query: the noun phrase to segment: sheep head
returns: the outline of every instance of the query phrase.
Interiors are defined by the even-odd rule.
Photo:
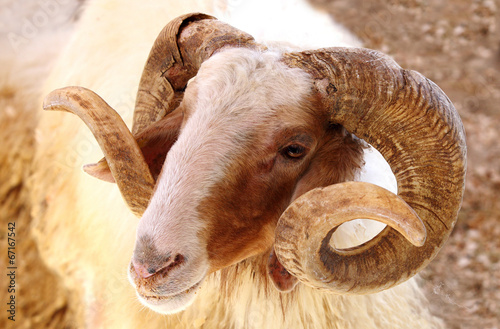
[[[466,166],[466,150],[463,126],[451,102],[437,86],[418,73],[402,69],[387,56],[367,49],[333,48],[293,53],[277,54],[254,42],[251,36],[203,14],[192,14],[177,18],[166,26],[154,44],[141,79],[131,133],[116,113],[94,93],[81,87],[69,87],[54,91],[46,99],[44,108],[70,111],[80,116],[91,129],[104,152],[105,159],[84,169],[96,177],[117,183],[128,206],[140,218],[136,246],[129,270],[130,278],[144,304],[160,312],[171,313],[186,307],[207,275],[254,255],[270,251],[269,272],[278,289],[290,291],[298,280],[311,286],[343,294],[360,294],[376,292],[397,285],[417,273],[433,259],[448,237],[455,223],[462,199]],[[390,165],[398,181],[398,195],[365,183],[339,183],[358,167],[361,148],[344,129],[367,141],[380,151]],[[389,225],[378,236],[357,247],[339,250],[328,244],[333,233],[342,223],[358,218],[371,218]]]

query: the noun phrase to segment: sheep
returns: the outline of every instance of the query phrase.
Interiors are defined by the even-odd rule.
[[[37,128],[37,148],[30,185],[38,239],[46,261],[59,271],[80,301],[80,327],[126,327],[211,328],[439,328],[443,323],[431,315],[415,280],[410,278],[431,260],[450,232],[460,204],[465,168],[465,148],[461,123],[448,99],[435,85],[414,72],[401,70],[392,60],[376,52],[346,48],[300,52],[292,46],[255,43],[250,36],[204,14],[184,15],[189,12],[220,13],[221,3],[186,1],[181,4],[159,4],[153,0],[138,4],[107,0],[88,4],[78,28],[45,85],[45,109],[75,112],[90,126],[106,158],[83,169],[101,179],[118,183],[106,184],[81,173],[77,166],[100,158],[100,148],[78,118],[62,113],[43,113]],[[327,245],[335,226],[361,215],[380,220],[400,233],[388,228],[360,248],[337,251],[357,260],[350,266]],[[359,179],[366,145],[356,137],[364,138],[382,152],[398,178],[398,193],[414,210],[393,195],[362,183],[335,184]],[[325,206],[327,212],[336,211],[338,203],[315,204],[319,193],[356,205],[352,198],[341,199],[353,191],[373,208],[372,212],[339,214],[313,223],[319,228],[308,231],[298,224]],[[363,242],[378,226],[369,222],[337,230],[332,239],[336,247]],[[394,254],[388,259],[410,269],[387,265],[377,273],[363,267],[383,263],[384,257],[360,259],[375,248],[389,249],[395,243],[412,257]],[[351,116],[395,93],[386,113],[366,111],[360,119]],[[401,223],[379,214],[388,203],[395,213],[408,219]],[[141,79],[141,70],[155,36],[166,22],[171,21],[153,47]],[[405,107],[416,119],[400,117],[401,103],[414,99],[414,108]],[[322,250],[330,256],[321,266],[311,248]],[[127,106],[139,89],[133,118]],[[170,84],[151,76],[158,69],[167,76]],[[142,311],[135,294],[146,307],[167,315]],[[164,46],[172,61],[157,58]],[[379,78],[377,88],[366,88],[365,83]],[[439,176],[439,183],[421,173],[430,172]],[[120,117],[133,126],[130,134]],[[340,70],[340,63],[350,64],[350,70]],[[388,116],[392,121],[389,126],[379,118]],[[190,55],[194,44],[203,50]],[[352,111],[345,110],[340,101],[352,106]],[[141,217],[138,226],[133,214]]]

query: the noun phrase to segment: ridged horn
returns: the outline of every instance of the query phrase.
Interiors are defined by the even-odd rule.
[[[408,279],[422,269],[434,258],[449,236],[455,224],[462,200],[464,188],[466,167],[466,149],[464,128],[457,112],[448,98],[440,88],[417,72],[402,69],[389,57],[373,50],[349,48],[330,48],[316,51],[285,54],[282,61],[289,66],[301,68],[310,74],[314,82],[313,90],[320,99],[332,123],[343,125],[347,130],[368,142],[378,149],[390,165],[398,183],[398,194],[424,223],[427,236],[423,246],[419,246],[423,231],[416,229],[417,238],[413,243],[389,226],[373,239],[357,247],[339,250],[330,246],[330,238],[340,222],[357,218],[375,218],[364,210],[322,226],[321,230],[315,230],[312,223],[319,217],[329,220],[338,214],[339,208],[330,216],[320,211],[328,211],[328,198],[338,198],[340,194],[328,190],[312,191],[297,200],[298,204],[292,204],[280,219],[276,231],[275,251],[279,260],[287,270],[306,284],[340,294],[361,294],[377,292],[394,286]],[[352,202],[345,202],[336,206],[357,207],[364,205],[361,199],[367,192],[355,185],[340,187],[352,194]],[[411,220],[418,229],[418,217]],[[395,218],[396,223],[401,222],[402,218]]]
[[[225,23],[219,21],[211,16],[199,13],[192,13],[173,19],[160,33],[151,50],[142,75],[137,96],[134,114],[132,132],[136,134],[151,124],[159,120],[176,108],[182,99],[184,90],[189,80],[196,75],[202,63],[220,49],[227,46],[250,47],[255,48],[262,47],[254,42],[253,37]]]
[[[46,97],[44,104],[45,110],[61,110],[77,114],[88,126],[96,138],[105,155],[105,160],[86,167],[86,171],[93,172],[109,166],[112,175],[126,203],[134,214],[140,217],[145,210],[152,195],[155,181],[134,137],[139,136],[140,132],[176,109],[182,99],[183,92],[189,80],[196,75],[202,63],[220,49],[226,46],[251,47],[263,49],[261,45],[256,44],[251,36],[205,14],[195,13],[181,16],[173,20],[161,31],[154,44],[145,65],[139,86],[133,120],[132,134],[118,114],[103,100],[90,90],[79,87],[69,87],[54,91]]]
[[[152,195],[155,182],[152,176],[141,151],[136,141],[118,113],[109,106],[105,101],[92,91],[81,87],[68,87],[52,91],[45,99],[42,107],[46,110],[56,110],[69,112],[78,115],[93,133],[107,160],[112,174],[127,205],[136,216],[140,217],[146,208]]]

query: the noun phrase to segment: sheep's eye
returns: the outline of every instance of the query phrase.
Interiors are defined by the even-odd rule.
[[[297,144],[292,144],[288,146],[283,150],[285,151],[285,155],[291,158],[296,158],[294,159],[300,158],[304,156],[306,152],[306,148],[304,146]]]

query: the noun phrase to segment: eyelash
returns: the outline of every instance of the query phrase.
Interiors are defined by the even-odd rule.
[[[298,144],[291,144],[283,149],[283,154],[286,156],[291,159],[298,159],[302,158],[305,154],[307,149],[303,146]]]

